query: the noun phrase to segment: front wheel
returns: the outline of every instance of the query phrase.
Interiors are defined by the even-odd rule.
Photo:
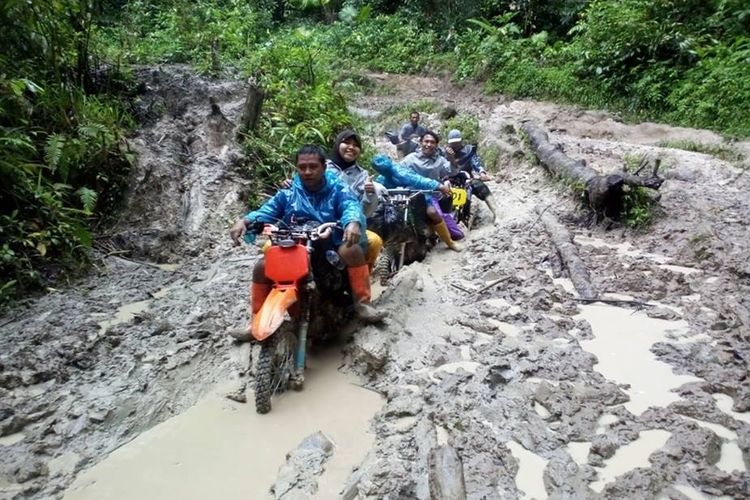
[[[271,409],[271,398],[274,394],[282,392],[288,387],[294,371],[294,356],[297,342],[291,322],[286,321],[275,334],[259,345],[260,349],[255,377],[255,403],[257,413],[262,414],[268,413]]]

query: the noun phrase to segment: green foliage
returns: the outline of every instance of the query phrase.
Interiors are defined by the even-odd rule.
[[[440,132],[443,136],[445,138],[450,130],[457,129],[462,133],[463,142],[469,144],[478,144],[480,137],[480,128],[478,118],[472,114],[464,113],[455,116],[444,121]]]
[[[6,1],[0,15],[4,28],[0,36],[4,49],[0,63],[0,171],[3,181],[0,187],[0,274],[3,284],[0,288],[0,306],[19,293],[36,287],[67,270],[77,269],[87,258],[86,250],[92,240],[89,225],[92,220],[111,212],[117,203],[129,171],[125,152],[121,148],[123,135],[133,125],[120,101],[105,92],[124,81],[113,68],[105,77],[94,69],[99,60],[89,43],[104,3],[93,0],[57,0],[53,2]]]
[[[362,19],[353,28],[350,24],[342,23],[333,26],[328,33],[328,44],[341,61],[353,61],[363,65],[370,70],[384,71],[398,73],[417,73],[431,66],[438,47],[438,37],[437,33],[419,24],[412,19],[400,15],[388,16],[381,15]]]
[[[675,122],[691,126],[711,128],[717,128],[733,135],[745,137],[750,136],[750,37],[738,37],[731,45],[719,44],[704,53],[699,63],[687,71],[669,92],[666,98],[668,105],[667,117]]]
[[[687,151],[697,152],[711,155],[723,160],[733,162],[738,162],[744,160],[744,155],[736,149],[720,144],[709,144],[686,140],[674,140],[672,141],[662,141],[657,144],[659,147],[679,149]]]
[[[258,131],[246,138],[245,144],[250,166],[249,175],[259,184],[271,189],[283,179],[291,176],[293,169],[290,159],[299,146],[306,143],[330,145],[335,137],[342,129],[356,125],[346,106],[345,96],[335,85],[332,70],[332,61],[326,57],[324,41],[313,31],[299,28],[278,32],[274,38],[254,52],[245,62],[247,71],[255,75],[266,90],[267,94]],[[255,203],[259,201],[257,197],[250,202]]]
[[[549,33],[536,24],[531,35],[520,10],[512,10],[488,20],[473,19],[466,22],[466,29],[459,33],[454,50],[455,79],[475,78],[486,81],[488,89],[513,96],[551,99],[619,111],[629,118],[663,119],[680,125],[710,128],[738,136],[750,135],[750,9],[737,0],[706,2],[695,0],[652,2],[645,0],[595,0],[588,3],[579,20],[564,38],[556,28]]]
[[[624,193],[623,198],[623,208],[622,217],[626,224],[631,227],[641,229],[648,227],[653,222],[654,216],[654,209],[657,204],[650,195],[648,189],[640,187],[635,187]]]
[[[132,0],[126,4],[120,16],[118,25],[98,31],[98,45],[109,48],[111,57],[137,63],[160,62],[191,63],[204,72],[219,71],[222,62],[233,62],[249,53],[253,46],[267,35],[271,24],[270,13],[245,0],[196,1],[192,0]]]

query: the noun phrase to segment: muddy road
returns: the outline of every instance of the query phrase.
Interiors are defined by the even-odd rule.
[[[376,91],[357,98],[352,107],[368,114],[375,146],[391,151],[378,137],[383,128],[405,117],[388,115],[392,105],[430,98],[480,118],[483,149],[494,145],[500,153],[490,185],[502,214],[493,225],[484,206],[461,254],[437,248],[425,262],[406,267],[377,299],[392,315],[383,327],[356,327],[338,344],[313,354],[305,392],[281,395],[269,415],[256,416],[253,406],[224,398],[252,377],[251,346],[232,342],[223,332],[244,322],[249,275],[259,250],[232,247],[225,231],[243,210],[241,201],[251,187],[235,173],[243,155],[232,139],[245,94],[240,80],[201,80],[188,67],[172,66],[140,73],[148,88],[139,107],[143,126],[131,144],[140,156],[123,220],[98,240],[96,267],[88,278],[30,301],[0,320],[0,498],[430,498],[430,452],[438,446],[450,446],[460,458],[468,498],[643,498],[684,499],[750,497],[750,228],[750,184],[748,143],[727,144],[713,133],[647,123],[628,126],[610,115],[548,104],[483,96],[475,87],[455,88],[441,79],[371,75]],[[648,231],[582,226],[575,199],[531,159],[517,130],[524,119],[536,120],[567,153],[606,173],[622,167],[629,156],[653,155],[664,164],[661,212]],[[565,222],[604,302],[580,302],[537,215],[541,207]],[[731,160],[669,147],[678,141],[717,146],[737,152]],[[439,115],[425,114],[428,124],[439,127]]]

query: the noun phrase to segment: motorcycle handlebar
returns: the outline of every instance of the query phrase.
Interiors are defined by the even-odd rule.
[[[287,227],[283,228],[273,224],[256,221],[254,222],[246,222],[247,231],[257,234],[263,234],[270,237],[314,240],[321,239],[325,239],[330,237],[334,229],[342,227],[336,222],[331,222],[323,223],[313,227],[308,224]]]

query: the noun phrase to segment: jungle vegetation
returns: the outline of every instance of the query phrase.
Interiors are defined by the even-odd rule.
[[[126,185],[132,160],[125,139],[136,125],[129,109],[139,89],[129,70],[130,65],[170,62],[190,63],[200,72],[217,75],[230,67],[255,76],[269,92],[260,128],[246,138],[253,165],[252,176],[268,181],[274,166],[285,161],[300,142],[328,143],[340,128],[356,121],[346,110],[346,93],[366,87],[362,72],[369,70],[408,73],[442,72],[457,82],[480,81],[488,92],[570,103],[617,112],[625,119],[647,119],[715,130],[729,137],[750,136],[750,4],[742,0],[242,0],[3,0],[0,7],[2,53],[0,57],[0,302],[50,283],[86,263],[94,230],[116,211]]]

